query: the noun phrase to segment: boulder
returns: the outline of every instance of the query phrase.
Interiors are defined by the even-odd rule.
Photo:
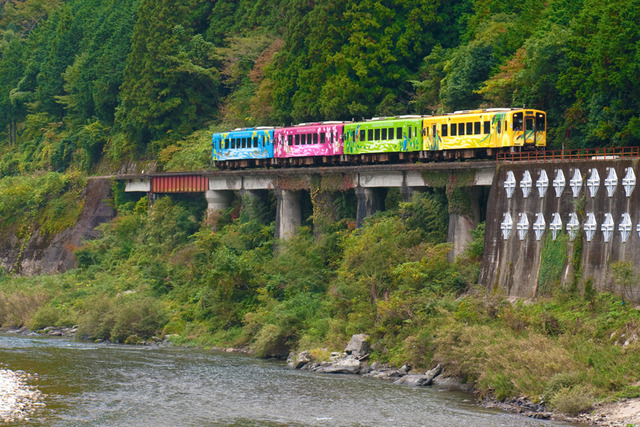
[[[359,373],[362,375],[363,374],[368,374],[371,370],[371,368],[368,363],[364,362],[361,362]]]
[[[292,369],[294,368],[294,364],[296,357],[296,353],[294,352],[290,352],[287,359],[287,367],[291,368]]]
[[[362,358],[369,354],[369,348],[368,336],[364,334],[356,334],[353,335],[344,351],[344,352],[357,358]]]
[[[311,361],[311,353],[308,351],[304,351],[299,353],[295,359],[294,366],[295,369],[300,369]]]
[[[361,362],[354,355],[350,355],[346,357],[338,360],[334,363],[328,366],[322,366],[317,369],[316,372],[324,373],[357,374],[360,372]]]
[[[441,365],[438,364],[437,366],[423,375],[407,375],[395,381],[394,380],[394,384],[400,384],[412,386],[428,386],[432,384],[435,377],[436,377],[440,374],[442,370]]]

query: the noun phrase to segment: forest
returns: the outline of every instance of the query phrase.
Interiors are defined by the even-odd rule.
[[[526,106],[548,111],[551,147],[631,146],[640,143],[638,3],[632,0],[606,2],[571,0],[532,1],[460,0],[368,0],[357,2],[341,0],[263,0],[257,1],[201,0],[157,1],[145,0],[1,0],[0,9],[0,175],[7,176],[40,170],[63,172],[71,168],[87,174],[130,159],[157,159],[165,171],[209,168],[211,132],[240,126],[288,124],[316,120],[364,118],[383,115],[440,113],[473,108]]]
[[[211,133],[241,126],[278,125],[320,120],[351,120],[383,115],[445,113],[463,109],[525,106],[548,111],[549,147],[640,146],[640,0],[531,0],[0,0],[0,235],[4,241],[27,242],[36,230],[51,236],[74,225],[82,209],[81,195],[88,176],[110,174],[128,162],[156,162],[164,172],[211,169]],[[318,361],[343,348],[352,333],[367,333],[372,339],[372,360],[424,370],[441,362],[446,372],[474,385],[479,395],[506,399],[524,396],[570,414],[588,410],[595,400],[640,396],[639,351],[640,313],[619,296],[595,292],[588,279],[564,289],[550,282],[535,302],[514,302],[476,285],[483,248],[484,224],[479,225],[465,253],[448,263],[447,233],[450,189],[438,188],[404,201],[398,191],[388,191],[384,211],[369,218],[356,230],[353,191],[337,195],[334,214],[328,222],[310,198],[301,231],[288,242],[274,242],[274,197],[255,203],[238,196],[212,232],[202,195],[162,197],[150,206],[146,197],[137,200],[114,181],[110,203],[118,216],[99,227],[103,235],[74,249],[78,267],[61,274],[24,277],[9,268],[0,268],[0,326],[9,327],[79,326],[78,335],[87,339],[136,344],[167,338],[181,345],[249,347],[257,356],[281,356],[292,350],[310,350]],[[638,280],[632,266],[621,263],[613,271],[620,282]],[[565,263],[566,254],[550,254],[550,263]]]

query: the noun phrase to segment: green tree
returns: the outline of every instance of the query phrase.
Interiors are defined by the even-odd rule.
[[[218,83],[217,71],[213,65],[212,46],[189,29],[188,22],[190,8],[199,4],[200,0],[184,0],[179,2],[142,0],[138,12],[138,19],[134,28],[120,95],[122,100],[116,114],[117,121],[132,139],[144,145],[135,147],[139,149],[152,140],[166,139],[171,132],[183,135],[193,130],[196,125],[210,119],[215,109]]]

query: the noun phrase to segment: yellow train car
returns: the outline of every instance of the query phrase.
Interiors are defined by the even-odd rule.
[[[546,113],[542,111],[533,109],[486,109],[484,110],[462,111],[440,116],[431,116],[423,118],[423,149],[427,151],[487,148],[520,147],[524,149],[532,149],[546,146]]]

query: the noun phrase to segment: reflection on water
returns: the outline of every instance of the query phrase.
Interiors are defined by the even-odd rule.
[[[328,375],[288,370],[281,364],[233,354],[221,354],[203,350],[175,348],[154,349],[131,346],[113,346],[76,342],[63,339],[39,339],[6,335],[0,337],[0,361],[10,369],[37,373],[40,379],[34,384],[48,396],[45,400],[47,407],[37,414],[30,424],[48,426],[234,426],[241,427],[320,426],[484,426],[548,426],[561,424],[535,420],[477,407],[469,395],[430,388],[412,388],[356,376]]]

